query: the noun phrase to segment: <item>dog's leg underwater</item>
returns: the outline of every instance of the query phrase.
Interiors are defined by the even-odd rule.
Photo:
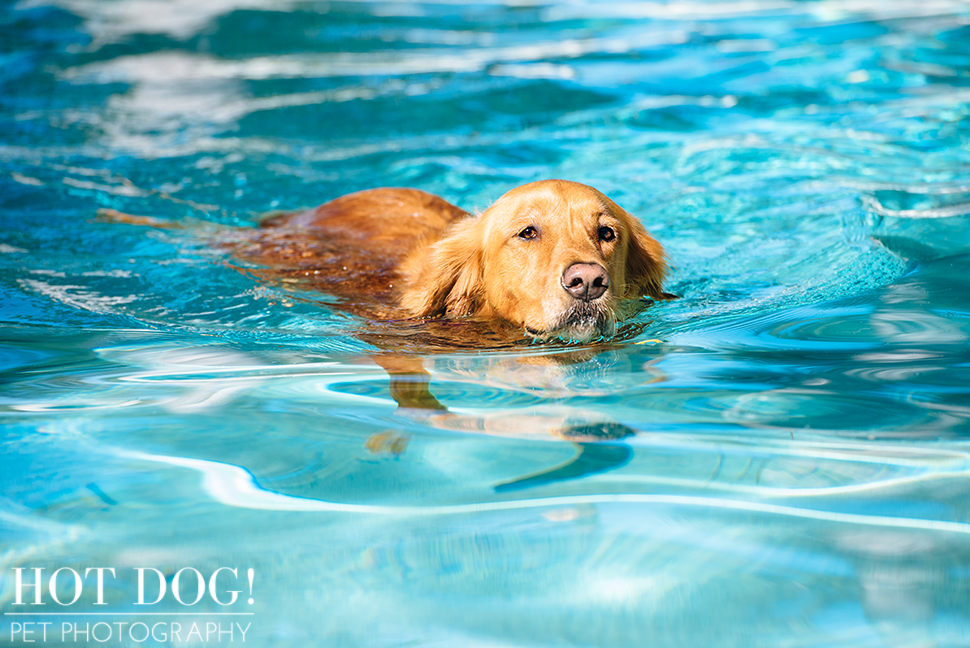
[[[410,410],[418,410],[447,411],[446,407],[439,402],[431,392],[429,387],[431,375],[424,367],[420,358],[397,355],[373,355],[372,359],[388,373],[390,394],[401,409]]]

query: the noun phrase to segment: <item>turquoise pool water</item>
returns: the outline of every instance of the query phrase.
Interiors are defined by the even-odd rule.
[[[957,0],[539,3],[66,0],[25,0],[0,6],[0,613],[0,644],[105,645],[405,646],[952,647],[970,644],[970,8]],[[514,185],[550,176],[591,183],[634,214],[669,248],[674,271],[667,288],[683,297],[641,313],[639,336],[604,348],[542,346],[426,355],[433,393],[451,414],[399,414],[354,320],[334,309],[328,296],[256,281],[198,234],[208,224],[251,227],[263,211],[306,206],[372,186],[412,186],[436,193],[470,210],[483,208]],[[157,230],[95,221],[102,207],[197,223],[195,230]],[[612,430],[614,441],[572,443],[559,436],[564,429]],[[108,568],[99,604],[94,567]]]

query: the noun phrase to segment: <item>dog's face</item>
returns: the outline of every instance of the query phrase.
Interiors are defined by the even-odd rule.
[[[535,337],[584,341],[613,334],[620,300],[647,295],[662,299],[661,283],[666,270],[662,248],[638,221],[594,188],[572,182],[553,180],[528,184],[508,192],[479,217],[457,223],[437,242],[412,254],[402,268],[405,286],[401,297],[402,305],[416,316],[476,316],[501,318],[519,326]]]

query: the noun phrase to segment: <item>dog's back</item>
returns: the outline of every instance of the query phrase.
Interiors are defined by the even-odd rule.
[[[266,279],[296,279],[302,284],[342,299],[341,307],[356,314],[377,319],[405,317],[398,309],[395,288],[399,281],[398,266],[412,250],[437,239],[451,223],[471,216],[467,212],[430,193],[408,188],[380,188],[346,195],[309,210],[276,215],[266,220],[256,230],[237,230],[230,238],[230,245],[236,255],[261,267],[256,273]]]

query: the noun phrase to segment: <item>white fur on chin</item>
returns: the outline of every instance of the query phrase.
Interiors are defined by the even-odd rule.
[[[578,301],[575,305],[563,312],[556,325],[549,330],[536,336],[543,340],[560,339],[565,341],[583,343],[602,337],[612,337],[616,330],[616,316],[613,309],[604,304]]]

